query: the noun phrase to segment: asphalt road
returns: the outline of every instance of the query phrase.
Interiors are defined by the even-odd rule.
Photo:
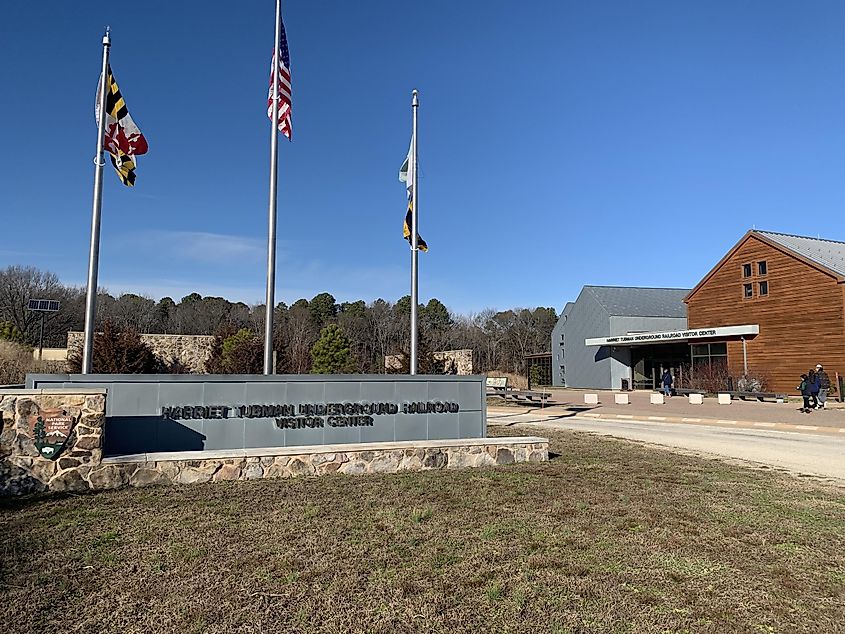
[[[674,423],[634,422],[601,419],[543,418],[533,414],[510,415],[501,417],[491,413],[488,420],[489,424],[510,423],[527,423],[554,428],[591,432],[710,455],[737,459],[784,469],[800,474],[816,475],[845,481],[845,438],[811,434],[765,430],[739,429]]]

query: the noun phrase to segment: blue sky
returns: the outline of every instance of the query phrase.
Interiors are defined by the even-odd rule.
[[[338,300],[396,298],[408,292],[409,251],[401,236],[405,192],[396,175],[409,143],[411,89],[420,89],[420,230],[432,249],[421,257],[420,298],[438,297],[456,311],[543,305],[560,308],[586,284],[691,287],[751,227],[845,240],[845,72],[845,3],[757,1],[522,2],[433,0],[425,2],[290,0],[283,7],[293,70],[293,143],[280,142],[278,299],[288,302],[329,290]],[[255,303],[263,299],[269,140],[265,109],[273,26],[273,0],[107,3],[46,1],[5,3],[0,14],[0,206],[4,225],[0,265],[27,264],[54,271],[67,283],[83,284],[86,274],[95,136],[93,109],[103,25],[113,27],[112,67],[131,113],[150,143],[150,153],[139,158],[137,187],[122,187],[108,165],[105,174],[100,281],[108,290],[178,298],[192,291]]]

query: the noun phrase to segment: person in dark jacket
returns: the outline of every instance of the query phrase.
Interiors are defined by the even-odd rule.
[[[804,409],[805,413],[810,413],[811,409],[810,400],[812,400],[812,408],[816,407],[818,403],[818,394],[820,389],[818,377],[816,376],[815,371],[811,369],[808,371],[807,375],[802,375],[804,389],[802,391],[802,395],[804,398]]]
[[[662,380],[663,392],[667,397],[671,397],[672,394],[673,378],[668,368],[663,372]]]
[[[800,392],[803,398],[803,407],[799,409],[804,413],[809,413],[810,409],[809,406],[809,402],[810,394],[808,382],[808,374],[802,374],[800,382],[796,389]]]
[[[819,385],[820,387],[818,395],[818,402],[817,409],[824,409],[827,398],[831,385],[830,379],[828,375],[821,364],[816,364],[816,375],[819,381]]]

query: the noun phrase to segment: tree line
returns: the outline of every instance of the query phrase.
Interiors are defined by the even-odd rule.
[[[331,365],[334,354],[349,372],[378,373],[386,371],[384,358],[390,354],[406,358],[410,347],[410,296],[392,302],[386,300],[339,302],[326,291],[308,299],[299,299],[291,304],[279,303],[274,312],[274,342],[278,373],[308,373]],[[167,296],[157,301],[140,295],[126,294],[115,297],[101,290],[97,304],[97,330],[108,324],[109,336],[118,337],[118,333],[217,334],[218,342],[210,371],[260,371],[265,305],[253,305],[192,293],[177,301]],[[518,308],[502,311],[488,309],[469,315],[454,313],[435,297],[419,307],[420,360],[421,372],[435,350],[472,349],[475,372],[499,371],[523,374],[525,369],[524,355],[549,351],[551,332],[558,316],[552,307]],[[38,342],[41,316],[26,309],[28,299],[58,299],[62,309],[47,315],[44,326],[44,347],[66,347],[68,331],[84,329],[85,289],[62,284],[55,274],[32,267],[10,266],[0,271],[0,338],[35,346]],[[346,347],[349,353],[338,353]]]

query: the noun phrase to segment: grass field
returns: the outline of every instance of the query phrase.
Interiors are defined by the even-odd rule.
[[[53,632],[568,632],[845,633],[845,490],[816,482],[674,454],[626,442],[574,433],[551,433],[552,462],[475,470],[223,483],[0,502],[0,623],[6,633]],[[549,435],[549,431],[523,428],[519,432]]]

